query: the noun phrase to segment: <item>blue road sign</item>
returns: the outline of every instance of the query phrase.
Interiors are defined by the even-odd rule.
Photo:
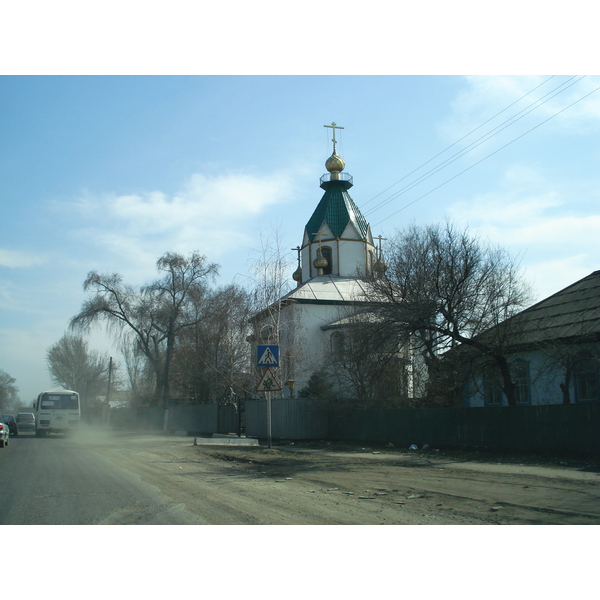
[[[278,366],[279,362],[279,345],[257,345],[257,367],[274,367]]]

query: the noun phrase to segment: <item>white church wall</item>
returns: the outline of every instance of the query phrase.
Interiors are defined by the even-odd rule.
[[[364,241],[352,223],[348,223],[340,239],[333,239],[333,234],[325,222],[321,227],[321,247],[331,249],[332,268],[331,275],[338,276],[352,277],[359,273],[363,275],[371,265],[375,250],[369,233],[368,238],[369,244]],[[304,284],[318,275],[317,270],[313,263],[316,258],[319,245],[317,238],[311,244],[305,231],[301,256],[302,280]]]
[[[330,339],[331,331],[324,331],[320,328],[340,318],[340,306],[331,304],[294,304],[286,306],[282,312],[282,327],[280,347],[280,352],[283,356],[289,351],[290,363],[285,376],[295,380],[295,389],[299,391],[308,384],[309,379],[313,373],[329,365]]]
[[[337,276],[350,277],[354,276],[358,273],[362,275],[365,274],[370,255],[374,255],[374,249],[363,242],[353,241],[345,239],[338,240],[327,240],[322,242],[322,247],[331,249],[332,267],[331,276]],[[313,263],[317,256],[318,244],[313,244],[309,247],[306,247],[302,253],[301,264],[303,277],[302,282],[306,283],[317,276],[317,269]]]

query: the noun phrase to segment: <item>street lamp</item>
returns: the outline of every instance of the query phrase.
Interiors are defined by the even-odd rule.
[[[290,397],[293,398],[294,396],[294,392],[295,380],[291,379],[290,379],[286,381],[285,385],[289,388],[290,392]]]

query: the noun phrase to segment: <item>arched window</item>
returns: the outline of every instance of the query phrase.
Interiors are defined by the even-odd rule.
[[[341,332],[337,331],[332,333],[330,337],[330,347],[331,355],[333,359],[339,361],[344,359],[345,349],[345,335]]]
[[[599,372],[599,364],[598,360],[590,359],[576,361],[574,368],[575,400],[584,402],[589,401],[597,401],[600,399]]]
[[[331,247],[325,246],[321,246],[322,255],[327,261],[327,267],[323,271],[323,275],[328,275],[332,274],[333,263],[332,256],[332,251]]]

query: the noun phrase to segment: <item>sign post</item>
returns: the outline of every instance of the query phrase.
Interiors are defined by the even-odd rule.
[[[272,447],[272,415],[271,396],[271,392],[266,392],[267,406],[267,428],[268,444],[268,448],[271,449]]]
[[[271,402],[271,392],[276,391],[281,391],[282,387],[271,370],[271,367],[277,367],[279,362],[279,345],[259,345],[257,348],[257,366],[266,368],[255,390],[265,392],[267,401],[267,425],[268,447],[272,449],[272,425]]]

